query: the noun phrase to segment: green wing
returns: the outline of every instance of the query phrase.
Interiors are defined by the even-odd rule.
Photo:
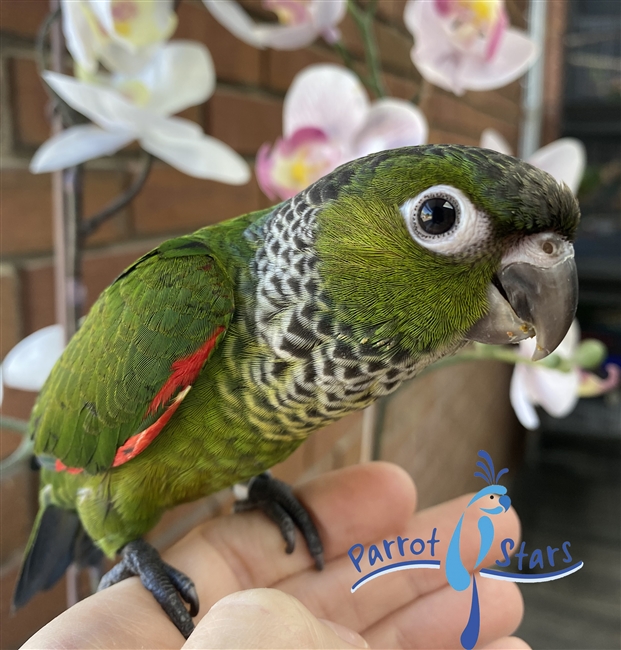
[[[227,272],[205,242],[189,236],[166,242],[137,261],[102,293],[52,371],[39,396],[30,421],[31,432],[35,440],[35,453],[44,457],[51,456],[70,468],[80,468],[91,474],[100,472],[112,466],[117,449],[130,437],[145,429],[162,415],[170,400],[149,411],[156,397],[169,389],[174,363],[196,353],[219,333],[218,342],[222,340],[234,310],[233,283]]]

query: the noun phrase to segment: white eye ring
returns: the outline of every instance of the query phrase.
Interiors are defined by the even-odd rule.
[[[481,246],[491,233],[491,227],[485,214],[478,210],[461,190],[447,185],[437,185],[429,188],[415,197],[408,200],[400,206],[400,210],[405,220],[409,233],[415,241],[429,250],[446,255],[466,254]],[[422,229],[419,222],[419,213],[425,201],[435,198],[443,198],[450,202],[455,209],[456,215],[455,223],[447,232],[440,234],[429,234]]]

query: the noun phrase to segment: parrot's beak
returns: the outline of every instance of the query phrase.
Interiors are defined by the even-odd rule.
[[[539,233],[525,238],[503,257],[498,273],[488,288],[489,312],[467,332],[467,339],[485,343],[496,344],[514,343],[535,335],[537,344],[532,360],[543,359],[556,349],[565,336],[575,316],[578,296],[578,282],[573,247],[570,243],[553,233]]]

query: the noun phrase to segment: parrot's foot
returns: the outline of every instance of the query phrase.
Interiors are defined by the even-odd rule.
[[[199,608],[199,600],[194,584],[186,575],[164,562],[155,548],[143,540],[139,539],[127,544],[122,551],[122,560],[103,576],[98,588],[100,591],[131,576],[138,576],[146,589],[150,591],[156,600],[186,639],[190,636],[194,628],[192,617],[197,615]],[[190,612],[186,608],[182,599],[190,605]]]
[[[299,528],[305,540],[310,553],[318,570],[322,569],[324,565],[323,547],[319,533],[306,509],[295,496],[289,485],[273,477],[268,473],[263,473],[250,480],[247,487],[247,497],[234,503],[235,513],[259,508],[277,524],[286,543],[286,553],[291,554],[295,547],[295,525]]]

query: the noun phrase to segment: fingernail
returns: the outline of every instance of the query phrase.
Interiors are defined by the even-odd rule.
[[[363,637],[354,631],[347,627],[326,619],[318,619],[324,624],[331,628],[340,638],[351,645],[361,648],[369,648],[369,646]]]

